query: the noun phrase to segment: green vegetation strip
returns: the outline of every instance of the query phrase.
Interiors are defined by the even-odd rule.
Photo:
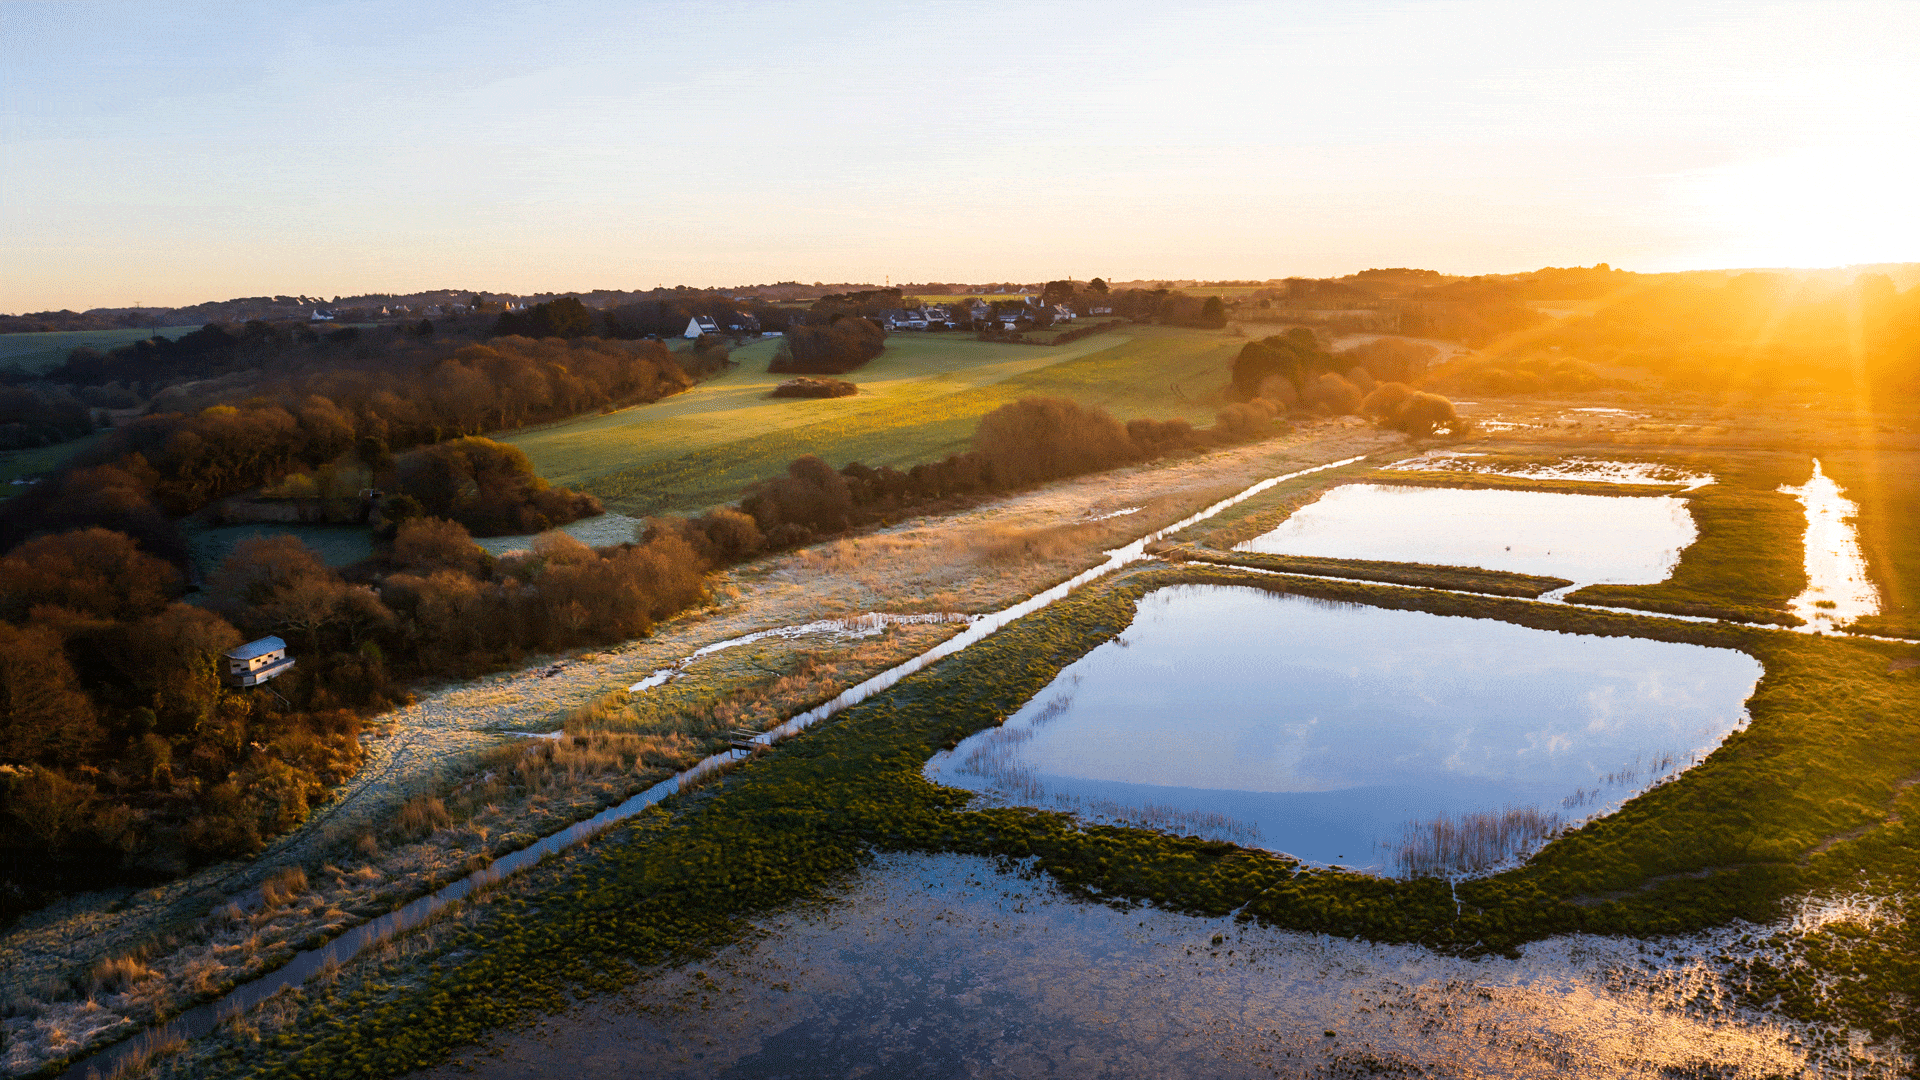
[[[1548,591],[1574,584],[1566,579],[1461,567],[1411,563],[1324,558],[1247,552],[1222,552],[1183,544],[1167,553],[1167,557],[1226,566],[1241,566],[1297,574],[1455,590],[1510,597],[1535,598]]]
[[[1673,485],[1648,485],[1524,477],[1491,473],[1382,469],[1365,476],[1361,481],[1380,485],[1531,491],[1616,497],[1637,496],[1673,497],[1686,494]]]
[[[400,980],[378,972],[313,993],[298,1023],[257,1045],[238,1037],[190,1062],[195,1076],[386,1077],[424,1066],[507,1025],[567,1007],[576,994],[620,988],[648,966],[707,951],[740,934],[748,918],[810,895],[859,867],[874,850],[966,852],[1031,860],[1069,889],[1113,903],[1149,902],[1178,911],[1254,919],[1278,927],[1419,944],[1473,955],[1564,932],[1661,934],[1774,916],[1788,897],[1821,887],[1892,894],[1920,883],[1920,789],[1900,785],[1920,775],[1920,678],[1891,673],[1910,648],[1367,584],[1255,575],[1217,567],[1148,568],[1067,597],[739,769],[716,787],[614,830],[554,883],[532,896],[511,888]],[[1135,829],[1079,826],[1067,815],[1017,807],[967,811],[968,793],[931,785],[920,772],[930,755],[1013,713],[1070,663],[1128,627],[1142,595],[1175,584],[1220,584],[1606,636],[1628,635],[1746,650],[1767,670],[1748,705],[1753,721],[1693,770],[1558,840],[1519,870],[1457,886],[1311,870],[1267,852]],[[1906,996],[1920,967],[1920,940],[1909,934],[1875,941],[1876,948],[1811,951],[1841,967],[1756,969],[1742,992],[1805,1019],[1852,1024],[1882,1036],[1920,1027]]]

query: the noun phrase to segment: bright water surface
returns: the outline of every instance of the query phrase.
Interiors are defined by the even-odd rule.
[[[1879,596],[1867,573],[1866,564],[1852,520],[1859,507],[1844,497],[1842,489],[1823,473],[1818,459],[1813,460],[1810,480],[1798,487],[1784,486],[1778,490],[1796,496],[1805,508],[1807,523],[1804,544],[1805,571],[1809,581],[1808,588],[1788,605],[1791,611],[1806,621],[1806,630],[1831,631],[1856,619],[1879,613]]]
[[[1278,528],[1237,546],[1235,550],[1278,554],[1464,566],[1569,579],[1578,584],[1647,584],[1664,580],[1698,533],[1682,499],[1671,497],[1625,497],[1508,490],[1478,490],[1351,484],[1334,488],[1317,501],[1297,511]]]
[[[1099,817],[1219,835],[1319,863],[1391,871],[1409,825],[1509,808],[1533,808],[1548,825],[1611,810],[1651,782],[1708,752],[1745,721],[1744,703],[1763,670],[1753,657],[1731,650],[1626,637],[1580,636],[1484,620],[1330,603],[1243,587],[1181,586],[1149,594],[1126,632],[1075,662],[1002,726],[979,733],[928,763],[930,778],[1030,805],[1075,807]]]

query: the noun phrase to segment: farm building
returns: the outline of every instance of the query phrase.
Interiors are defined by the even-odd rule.
[[[250,642],[224,654],[227,664],[224,681],[230,686],[247,687],[259,685],[293,668],[295,661],[285,655],[286,643],[278,636],[268,636]]]

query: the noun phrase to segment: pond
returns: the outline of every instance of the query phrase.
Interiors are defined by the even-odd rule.
[[[370,557],[373,552],[371,531],[363,525],[250,523],[194,530],[188,534],[189,545],[197,568],[203,576],[211,574],[229,556],[240,541],[251,538],[284,535],[294,535],[315,552],[326,565],[336,567],[348,566]]]
[[[644,521],[614,512],[607,512],[593,517],[581,519],[560,527],[557,531],[570,535],[591,547],[606,547],[636,540],[636,528],[645,525]],[[475,543],[496,557],[514,550],[530,550],[539,533],[475,538]]]
[[[1697,532],[1684,500],[1673,497],[1607,496],[1533,491],[1461,489],[1351,484],[1340,486],[1294,513],[1276,529],[1237,546],[1236,550],[1276,554],[1464,566],[1569,579],[1577,584],[1649,584],[1665,580]]]
[[[1744,702],[1763,671],[1755,659],[1739,651],[1626,637],[1604,638],[1538,630],[1497,621],[1337,604],[1242,587],[1180,586],[1148,594],[1128,630],[1071,665],[1012,717],[930,760],[928,777],[1018,804],[1070,809],[1091,818],[1214,836],[1289,854],[1306,861],[1385,873],[1447,873],[1485,870],[1530,852],[1563,825],[1611,810],[1648,785],[1689,765],[1745,722]]]

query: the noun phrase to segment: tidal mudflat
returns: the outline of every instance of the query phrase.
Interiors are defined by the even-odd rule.
[[[1691,937],[1644,941],[1578,936],[1537,942],[1511,958],[1457,959],[1414,946],[1383,946],[1143,908],[1119,908],[1072,900],[1046,879],[971,856],[884,855],[832,899],[763,917],[743,940],[703,961],[663,971],[624,991],[590,1000],[422,1075],[435,1078],[628,1077],[818,1078],[867,1076],[1162,1077],[1352,1076],[1523,1077],[1711,1076],[1725,1080],[1824,1073],[1806,1054],[1807,1031],[1733,1007],[1720,958],[1740,949],[1741,928]],[[1870,1064],[1857,1075],[1893,1075]]]
[[[1443,873],[1483,869],[1536,848],[1562,824],[1604,812],[1710,751],[1745,721],[1744,704],[1762,671],[1757,659],[1735,650],[1627,637],[1581,636],[1500,622],[1325,602],[1234,586],[1177,586],[1147,594],[1127,630],[1069,666],[1004,724],[976,734],[929,762],[928,777],[1016,803],[1077,810],[1095,818],[1201,833],[1282,852],[1310,862],[1389,872]],[[1486,833],[1480,840],[1451,838],[1461,827]]]
[[[1472,567],[1568,579],[1579,584],[1644,584],[1663,581],[1698,534],[1684,501],[1674,497],[1606,496],[1533,491],[1403,487],[1371,484],[1349,484],[1333,489],[1271,531],[1236,546],[1235,550],[1279,554]]]

